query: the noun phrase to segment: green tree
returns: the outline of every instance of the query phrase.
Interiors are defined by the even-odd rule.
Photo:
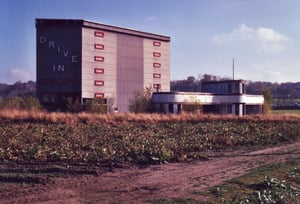
[[[21,102],[20,107],[25,110],[37,110],[41,108],[41,107],[40,103],[38,99],[32,96],[23,96]]]
[[[264,99],[264,106],[263,104],[264,109],[264,113],[267,114],[271,113],[272,109],[272,94],[270,89],[266,89],[266,91],[265,89],[263,93]]]
[[[202,113],[203,111],[203,109],[202,111],[203,107],[200,101],[200,99],[199,101],[196,97],[192,97],[191,99],[190,97],[190,101],[193,101],[189,104],[184,104],[183,107],[183,111],[185,112],[198,113]]]
[[[70,112],[77,113],[81,111],[81,109],[82,109],[80,100],[78,98],[74,99],[73,97],[68,97],[64,100],[66,100],[66,110]]]
[[[152,89],[150,88],[145,88],[145,90],[143,91],[135,91],[133,94],[133,98],[129,100],[129,110],[130,112],[139,113],[143,113],[152,112],[152,103],[151,99],[152,95]]]
[[[0,98],[0,109],[3,109],[5,104],[5,100],[1,97]]]
[[[93,98],[95,99],[90,99],[86,101],[84,105],[84,109],[86,112],[95,113],[107,113],[107,105],[105,101],[105,99],[97,98]]]
[[[15,109],[20,110],[22,107],[22,103],[23,99],[20,97],[8,97],[10,98],[6,98],[4,102],[4,108],[7,109]]]

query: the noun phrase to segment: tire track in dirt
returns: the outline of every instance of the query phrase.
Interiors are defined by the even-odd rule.
[[[46,204],[55,203],[111,203],[115,202],[126,203],[143,203],[149,200],[161,198],[167,199],[176,198],[183,198],[206,199],[199,196],[198,192],[202,192],[209,188],[246,173],[250,169],[266,164],[283,162],[290,158],[300,157],[300,141],[293,143],[246,153],[239,151],[214,153],[210,156],[208,161],[196,161],[188,163],[174,163],[143,167],[131,166],[119,169],[115,168],[108,172],[99,171],[98,176],[94,175],[69,175],[64,177],[52,178],[50,183],[35,185],[22,192],[17,189],[7,189],[8,194],[3,197],[4,193],[0,190],[0,203],[42,203]]]

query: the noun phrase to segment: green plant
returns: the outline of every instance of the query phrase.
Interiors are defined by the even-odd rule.
[[[268,176],[265,176],[265,178],[263,182],[254,185],[254,187],[256,191],[250,196],[245,200],[247,200],[251,203],[277,203],[281,201],[290,197],[300,196],[300,188],[297,188],[289,184],[284,180],[282,180]]]
[[[80,100],[78,98],[68,97],[64,99],[65,101],[66,106],[66,110],[70,112],[77,113],[81,111],[82,110],[82,106]]]
[[[95,99],[90,99],[86,100],[85,104],[84,105],[84,109],[86,112],[93,113],[107,113],[107,107],[106,100],[101,98],[93,98]]]
[[[151,112],[152,110],[151,95],[152,97],[152,90],[151,88],[147,88],[143,91],[135,91],[133,94],[133,98],[129,100],[129,110],[130,112],[139,113],[144,113]]]
[[[35,110],[39,110],[41,107],[38,99],[32,96],[24,96],[22,97],[17,97],[1,98],[0,101],[0,109],[19,110],[26,110],[30,111]]]
[[[23,98],[22,96],[21,107],[24,110],[38,110],[42,107],[41,106],[38,99],[32,96],[24,96]]]
[[[268,89],[263,92],[264,100],[264,106],[263,104],[264,109],[264,113],[267,114],[271,113],[272,109],[272,94],[271,90]]]
[[[238,204],[255,203],[265,204],[274,203],[280,203],[284,204],[297,203],[300,201],[300,178],[299,174],[300,164],[300,158],[296,159],[292,159],[284,163],[277,164],[273,164],[257,168],[246,174],[240,177],[231,180],[221,186],[214,187],[209,191],[213,194],[214,198],[211,203],[234,203]]]

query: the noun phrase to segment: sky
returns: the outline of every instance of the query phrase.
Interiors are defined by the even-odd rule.
[[[300,0],[0,0],[0,83],[12,84],[17,81],[26,82],[30,80],[36,81],[36,37],[35,18],[58,18],[81,19],[138,30],[170,36],[171,40],[170,48],[171,80],[181,80],[191,76],[198,77],[204,74],[209,74],[224,77],[233,77],[232,68],[234,60],[235,79],[243,79],[252,81],[285,82],[300,82]]]

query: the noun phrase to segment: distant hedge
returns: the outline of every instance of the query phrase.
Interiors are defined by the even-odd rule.
[[[37,110],[41,108],[41,106],[38,99],[32,96],[23,96],[21,97],[10,97],[4,98],[0,97],[0,109],[22,110]]]

